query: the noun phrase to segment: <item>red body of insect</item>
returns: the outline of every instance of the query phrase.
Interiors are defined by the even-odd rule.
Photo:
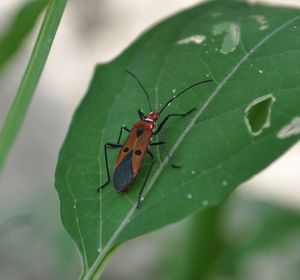
[[[159,112],[150,112],[146,117],[135,123],[130,132],[124,144],[121,149],[118,157],[116,162],[113,177],[113,185],[117,192],[126,191],[137,175],[142,165],[144,158],[145,154],[147,153],[151,138],[155,130],[155,124],[159,117]]]

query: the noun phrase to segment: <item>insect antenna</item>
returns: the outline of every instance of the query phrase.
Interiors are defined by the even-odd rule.
[[[148,92],[146,90],[139,79],[137,77],[135,74],[128,70],[125,71],[132,76],[138,83],[143,90],[147,98],[148,103],[150,112],[152,112],[152,109],[149,96]]]
[[[212,80],[203,80],[205,81],[201,81],[193,84],[189,86],[176,95],[174,96],[168,101],[166,103],[162,108],[159,113],[160,115],[168,105],[175,99],[190,89],[198,85],[209,82],[214,81]]]

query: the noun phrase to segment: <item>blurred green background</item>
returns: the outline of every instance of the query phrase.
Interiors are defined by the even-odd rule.
[[[80,259],[74,244],[61,225],[59,214],[59,202],[53,186],[54,172],[58,151],[64,138],[74,110],[85,92],[95,64],[110,60],[120,52],[145,29],[159,20],[199,1],[191,0],[160,1],[156,0],[112,0],[108,1],[86,0],[74,0],[69,2],[41,80],[22,129],[0,177],[0,279],[8,280],[19,279],[76,279],[81,269]],[[298,144],[270,167],[247,182],[222,206],[199,213],[176,224],[126,243],[119,248],[103,275],[102,279],[179,279],[273,279],[300,279],[300,213],[299,209],[300,195],[300,145]],[[41,22],[42,10],[47,0],[5,0],[0,2],[0,121],[2,125],[23,73]],[[298,0],[292,1],[266,1],[270,3],[282,3],[300,6]]]

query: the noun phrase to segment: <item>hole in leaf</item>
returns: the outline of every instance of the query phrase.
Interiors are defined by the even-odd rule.
[[[271,94],[267,94],[269,95],[262,96],[252,101],[247,107],[245,111],[245,122],[248,129],[251,134],[255,136],[261,134],[264,129],[269,127],[270,125],[271,108],[274,101],[275,101],[275,97]]]

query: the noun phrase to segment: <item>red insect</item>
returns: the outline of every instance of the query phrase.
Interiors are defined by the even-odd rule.
[[[150,155],[151,159],[151,164],[143,185],[139,193],[137,204],[137,209],[140,205],[143,191],[152,168],[154,161],[154,155],[149,151],[149,147],[153,146],[162,145],[165,147],[170,163],[173,168],[177,168],[181,167],[172,163],[172,160],[168,150],[167,144],[163,141],[151,142],[152,135],[158,134],[170,117],[177,116],[185,116],[193,112],[197,108],[193,108],[185,113],[177,114],[170,114],[165,117],[156,130],[156,124],[159,118],[162,113],[172,101],[190,89],[198,85],[212,81],[213,80],[204,80],[191,85],[174,96],[163,106],[159,112],[153,111],[151,105],[149,96],[145,88],[135,75],[129,71],[125,71],[128,73],[137,81],[143,90],[147,98],[150,112],[146,117],[141,110],[137,110],[140,120],[135,123],[131,130],[126,127],[121,127],[117,143],[105,143],[104,147],[106,167],[108,180],[102,186],[97,189],[97,192],[109,184],[111,179],[108,166],[107,147],[120,148],[121,149],[116,162],[113,175],[113,186],[117,192],[122,192],[127,190],[138,174],[143,162],[146,153]],[[123,130],[130,132],[124,144],[120,145],[120,141]]]

